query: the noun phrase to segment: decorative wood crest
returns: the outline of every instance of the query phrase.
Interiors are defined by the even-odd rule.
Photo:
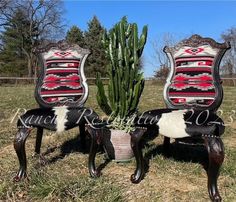
[[[58,49],[62,51],[65,51],[69,49],[73,49],[77,51],[79,53],[84,55],[89,54],[90,54],[90,51],[88,49],[84,49],[82,48],[77,44],[73,44],[69,43],[65,40],[61,40],[55,43],[49,43],[45,45],[46,44],[36,47],[38,48],[35,48],[34,52],[39,54],[40,53],[47,52],[53,49]]]
[[[199,35],[195,34],[190,37],[190,38],[183,40],[173,47],[169,47],[165,46],[164,48],[164,52],[174,52],[178,50],[182,47],[184,46],[197,47],[203,45],[209,45],[213,48],[222,49],[230,49],[230,42],[220,43],[217,42],[211,38],[204,38]]]

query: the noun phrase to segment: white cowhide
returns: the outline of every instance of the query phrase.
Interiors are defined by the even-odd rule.
[[[64,131],[65,129],[65,125],[67,121],[67,112],[69,111],[67,106],[62,106],[58,107],[54,107],[53,109],[54,113],[56,116],[56,127],[58,133],[59,131],[59,133]]]
[[[185,128],[186,130],[186,126],[184,118],[184,114],[185,114],[187,110],[177,110],[167,113],[163,113],[160,119],[157,124],[159,127],[159,133],[167,137],[174,138],[178,138],[189,137],[190,135],[186,133]]]

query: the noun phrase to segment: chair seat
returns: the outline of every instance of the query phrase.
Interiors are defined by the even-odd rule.
[[[86,124],[84,123],[98,122],[98,115],[92,109],[83,107],[81,108],[71,108],[64,106],[60,106],[62,107],[46,108],[40,108],[32,109],[23,114],[18,121],[18,127],[40,127],[54,131],[61,132],[65,130],[68,130],[81,124],[82,123]]]
[[[164,109],[158,109],[156,110],[147,111],[137,118],[136,123],[137,126],[141,126],[150,127],[156,126],[160,134],[167,137],[174,138],[194,137],[211,136],[215,136],[214,137],[222,135],[224,131],[224,127],[222,119],[213,112],[207,110],[203,111],[197,110],[186,110]]]

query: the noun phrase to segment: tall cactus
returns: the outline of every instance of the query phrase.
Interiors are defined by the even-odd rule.
[[[136,23],[128,23],[126,17],[123,17],[120,22],[115,25],[109,32],[105,32],[102,41],[106,49],[106,53],[110,61],[110,64],[108,68],[109,77],[108,92],[108,98],[105,93],[104,86],[101,80],[100,75],[97,75],[96,84],[98,88],[97,96],[97,100],[99,105],[104,112],[108,115],[110,115],[113,119],[117,117],[124,120],[129,117],[136,112],[140,97],[144,87],[144,78],[139,66],[140,62],[140,58],[142,54],[146,42],[147,36],[147,26],[144,26],[140,37],[138,37],[138,28]]]

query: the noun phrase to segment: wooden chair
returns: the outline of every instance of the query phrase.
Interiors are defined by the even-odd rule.
[[[20,165],[19,171],[13,180],[17,181],[26,176],[27,163],[25,149],[25,142],[30,133],[33,128],[37,128],[35,151],[36,154],[40,154],[41,143],[44,129],[60,132],[79,126],[80,132],[81,146],[85,146],[85,124],[94,119],[98,118],[97,114],[91,109],[83,107],[88,97],[88,87],[84,73],[84,66],[86,59],[90,53],[89,50],[83,49],[77,45],[68,44],[66,41],[60,41],[57,43],[52,43],[44,47],[38,48],[37,51],[39,53],[40,73],[35,90],[35,98],[39,105],[39,108],[33,109],[28,111],[20,117],[17,124],[18,128],[18,132],[14,141],[14,147],[18,157]]]
[[[216,112],[223,100],[223,89],[221,83],[219,72],[219,65],[224,54],[230,47],[230,43],[224,43],[220,44],[209,38],[203,38],[198,35],[194,35],[188,39],[181,42],[173,47],[165,47],[164,51],[167,55],[170,61],[171,69],[164,88],[164,100],[168,109],[160,109],[148,111],[142,114],[137,120],[136,125],[149,128],[153,128],[159,133],[165,136],[164,146],[167,151],[170,138],[181,138],[190,139],[194,141],[203,140],[208,152],[209,163],[207,167],[208,185],[208,189],[209,195],[212,201],[222,201],[217,186],[217,179],[219,174],[219,170],[224,160],[224,150],[223,143],[220,137],[224,132],[224,124],[222,119],[217,116]],[[144,163],[140,145],[140,141],[144,133],[137,133],[131,137],[132,145],[136,160],[137,166],[135,171],[131,178],[132,182],[137,183],[144,177]]]

